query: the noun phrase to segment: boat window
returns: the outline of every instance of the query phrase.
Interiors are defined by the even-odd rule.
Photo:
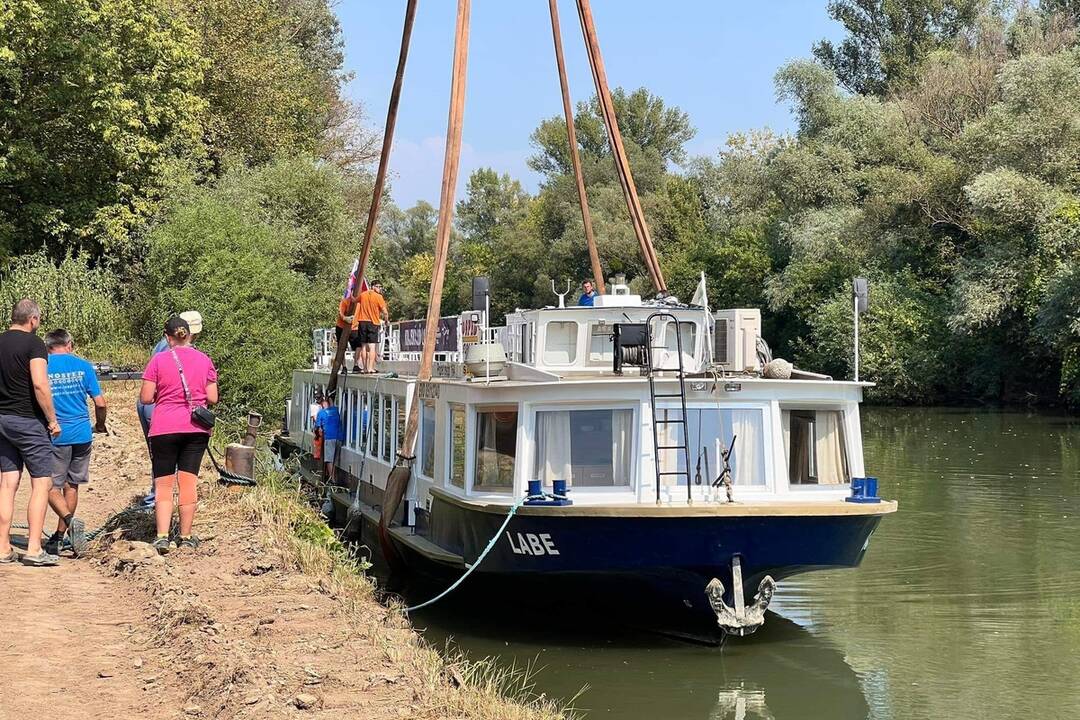
[[[389,395],[382,395],[382,414],[383,420],[381,457],[384,461],[389,462],[392,456],[393,434],[394,425],[393,410],[393,397]]]
[[[533,354],[533,323],[529,322],[523,326],[522,335],[522,363],[531,365],[534,361]]]
[[[782,417],[788,459],[790,484],[799,485],[814,484],[821,485],[847,484],[850,477],[847,465],[846,448],[841,410],[783,410]]]
[[[398,397],[396,400],[396,412],[397,418],[395,440],[391,455],[392,461],[396,459],[393,453],[399,448],[404,437],[407,417],[406,416],[406,402],[404,397]]]
[[[450,483],[455,486],[464,489],[466,444],[466,425],[465,410],[463,406],[451,404],[450,409],[450,427],[451,433],[450,446],[451,455],[449,467],[450,471]]]
[[[380,433],[382,425],[381,419],[380,400],[381,395],[371,394],[371,427],[368,445],[368,455],[373,458],[377,458],[379,454],[380,440]]]
[[[544,363],[550,365],[570,365],[576,361],[577,349],[578,323],[573,321],[553,321],[546,324],[546,335],[544,349]]]
[[[679,321],[679,334],[681,338],[682,351],[685,356],[693,357],[695,352],[696,329],[698,325],[691,321]],[[665,349],[674,352],[678,349],[678,343],[674,329],[674,322],[668,321],[665,328]]]
[[[516,407],[494,409],[478,409],[476,415],[476,467],[474,489],[480,490],[507,491],[513,487],[518,417]]]
[[[630,486],[633,480],[632,455],[634,432],[633,410],[627,409],[598,409],[596,410],[538,411],[536,415],[536,453],[533,476],[549,486],[556,479],[567,479],[572,487],[601,487]]]
[[[611,365],[613,358],[613,325],[606,323],[592,323],[590,327],[590,335],[588,360],[590,364],[605,365]]]
[[[421,432],[420,441],[421,463],[421,475],[430,478],[434,478],[435,450],[435,427],[436,423],[435,404],[434,400],[424,400],[421,409]]]
[[[703,486],[710,485],[722,476],[725,470],[724,460],[726,456],[732,484],[740,486],[763,486],[765,482],[765,459],[763,435],[763,412],[759,409],[715,408],[688,408],[686,425],[688,453],[690,465],[689,476],[696,485],[699,474]],[[659,450],[659,461],[662,472],[685,471],[682,449],[674,450]],[[680,423],[662,423],[658,428],[659,444],[665,446],[681,445],[682,431]],[[657,413],[661,419],[678,419],[682,408],[660,408]],[[685,485],[687,476],[667,475],[661,480],[664,485]]]
[[[369,449],[370,437],[370,433],[372,422],[371,405],[371,397],[369,393],[365,391],[361,393],[360,408],[360,433],[357,442],[358,449],[366,453]]]

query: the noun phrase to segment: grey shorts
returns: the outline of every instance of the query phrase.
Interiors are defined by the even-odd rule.
[[[92,443],[88,442],[79,444],[54,446],[53,489],[63,489],[65,484],[74,486],[87,483],[89,479],[89,472]]]
[[[324,463],[332,463],[335,461],[339,448],[340,440],[324,440],[322,456]]]
[[[51,477],[53,473],[53,446],[46,426],[38,419],[12,415],[0,415],[0,472],[22,472],[25,466],[31,478]]]

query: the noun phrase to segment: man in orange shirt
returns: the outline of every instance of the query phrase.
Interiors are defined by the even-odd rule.
[[[361,351],[364,364],[364,374],[375,374],[375,366],[378,355],[379,331],[383,321],[389,323],[388,307],[383,297],[381,283],[372,283],[371,289],[361,293],[356,306],[355,320],[358,324],[358,330],[359,340],[362,345]]]
[[[336,342],[341,343],[346,330],[349,329],[348,343],[354,354],[353,372],[360,372],[363,355],[360,338],[358,330],[359,314],[358,296],[351,297],[347,296],[340,301],[335,331]]]

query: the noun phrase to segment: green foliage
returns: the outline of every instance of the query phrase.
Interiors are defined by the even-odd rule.
[[[971,27],[983,4],[980,0],[829,0],[828,9],[829,15],[844,26],[849,34],[838,46],[825,39],[815,45],[813,51],[816,58],[835,73],[842,85],[853,93],[881,96],[901,88],[914,78],[922,61],[928,53],[952,39],[965,29]]]
[[[54,258],[72,251],[87,252],[120,267],[139,255],[138,234],[166,196],[198,177],[203,161],[201,138],[205,100],[197,93],[205,66],[190,30],[173,16],[163,0],[11,0],[0,7],[0,178],[0,259],[46,247]]]
[[[120,283],[114,274],[104,269],[90,267],[84,257],[67,256],[57,265],[42,252],[15,258],[0,275],[0,307],[6,315],[14,303],[23,298],[34,299],[42,308],[42,327],[49,329],[63,327],[72,333],[80,353],[111,360],[118,359],[108,356],[111,350],[130,340],[128,319],[122,303]]]
[[[335,169],[307,160],[278,161],[259,170],[238,170],[225,176],[217,188],[203,189],[178,206],[149,234],[150,250],[146,267],[151,294],[152,328],[158,327],[169,314],[188,309],[199,309],[206,323],[198,344],[218,365],[223,404],[235,413],[253,408],[271,417],[289,394],[292,370],[310,364],[311,328],[321,326],[334,314],[337,288],[349,263],[327,264],[326,259],[347,257],[346,245],[356,235],[342,198],[347,194],[350,180]]]

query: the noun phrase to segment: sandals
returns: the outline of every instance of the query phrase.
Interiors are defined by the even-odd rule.
[[[19,560],[19,556],[16,550],[11,549],[8,554],[0,556],[0,564],[11,564],[16,562]]]
[[[23,565],[34,567],[45,567],[58,565],[59,559],[56,555],[52,555],[42,550],[37,554],[33,555],[26,554],[22,556],[21,561]]]
[[[158,537],[150,544],[160,555],[164,555],[176,549],[176,545],[174,542],[170,541],[168,537]]]
[[[201,543],[201,540],[196,536],[193,535],[186,538],[182,538],[179,544],[179,548],[196,550]]]

